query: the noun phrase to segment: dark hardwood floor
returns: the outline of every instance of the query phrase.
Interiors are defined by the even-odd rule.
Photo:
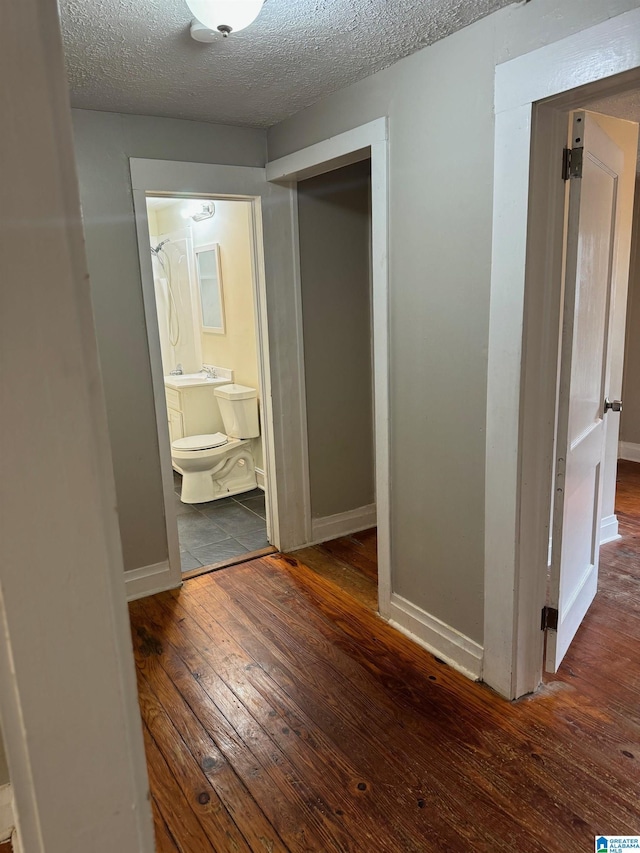
[[[13,848],[11,842],[7,841],[8,842],[0,843],[0,853],[12,853]]]
[[[301,549],[289,555],[303,564],[317,574],[331,581],[366,607],[376,612],[378,608],[377,543],[377,528],[370,528],[360,532],[307,548]]]
[[[626,536],[640,536],[640,464],[619,459],[616,495],[616,513],[619,519],[620,533]],[[634,543],[627,541],[627,546]],[[638,545],[638,539],[634,544]]]
[[[468,681],[393,630],[365,606],[291,556],[270,556],[192,580],[181,589],[131,604],[131,615],[159,852],[196,853],[211,851],[400,853],[501,851],[531,853],[593,850],[594,834],[640,834],[639,786],[640,782],[640,466],[622,465],[619,508],[624,538],[603,547],[600,591],[558,675],[548,679],[538,694],[511,704],[484,686]]]

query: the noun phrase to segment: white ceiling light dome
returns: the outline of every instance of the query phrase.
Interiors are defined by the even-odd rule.
[[[200,38],[193,32],[200,33],[204,30],[221,33],[225,37],[231,33],[244,29],[254,22],[263,7],[265,0],[186,0],[187,5],[197,20],[192,27],[192,36],[198,40],[206,41],[211,40]],[[203,25],[198,28],[197,23]]]

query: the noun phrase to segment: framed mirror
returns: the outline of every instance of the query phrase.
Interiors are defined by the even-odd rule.
[[[202,331],[208,333],[225,334],[224,302],[220,262],[219,243],[209,243],[195,248],[195,265],[199,296],[199,301]]]

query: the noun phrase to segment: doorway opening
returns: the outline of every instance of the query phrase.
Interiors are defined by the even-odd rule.
[[[309,567],[377,611],[377,553],[372,305],[371,262],[371,162],[368,158],[297,181],[297,222],[303,343],[307,456],[308,460],[308,524],[310,545],[295,554]]]
[[[588,42],[573,35],[496,68],[496,142],[487,425],[484,680],[505,696],[514,698],[536,690],[542,679],[549,536],[554,470],[560,334],[566,285],[563,275],[567,182],[562,180],[563,149],[567,147],[567,120],[571,111],[591,109],[596,98],[615,95],[638,87],[640,57],[634,48],[612,64],[603,61],[612,38],[635,46],[640,23],[637,9],[590,28]],[[515,160],[506,153],[514,147],[524,156]],[[605,411],[602,399],[597,411]]]
[[[391,589],[388,271],[388,120],[380,118],[266,164],[267,181],[295,189],[293,210],[297,303],[297,328],[303,331],[297,349],[301,378],[303,471],[301,493],[304,529],[299,546],[288,548],[309,567],[341,584],[366,605],[399,628],[426,643],[432,639]],[[352,231],[359,250],[352,252],[339,224],[341,220],[347,232]],[[327,264],[332,271],[331,280],[324,280],[317,268]],[[330,360],[326,356],[333,344],[334,329],[340,338]],[[340,386],[342,369],[349,371],[349,384]],[[354,341],[349,341],[349,317],[354,318]],[[355,469],[349,469],[349,450],[357,461]],[[313,230],[320,224],[327,238]],[[330,467],[323,462],[333,453]],[[331,360],[332,372],[325,369]]]
[[[603,652],[608,649],[612,679],[632,683],[628,659],[613,646],[624,637],[623,646],[638,635],[637,602],[640,591],[638,568],[640,564],[640,151],[636,137],[640,120],[640,88],[637,84],[589,102],[589,109],[602,116],[599,121],[612,132],[616,120],[619,128],[618,142],[629,164],[618,189],[625,197],[622,201],[620,241],[624,246],[615,246],[614,251],[621,254],[618,273],[622,280],[618,300],[613,300],[609,362],[610,389],[606,415],[607,429],[603,466],[602,507],[600,515],[600,570],[597,596],[586,618],[600,626]],[[579,632],[575,639],[575,655],[590,653],[580,648],[582,640]],[[606,635],[610,625],[617,637]],[[625,130],[629,141],[624,145]]]
[[[255,241],[251,201],[239,198],[191,197],[146,193],[146,208],[155,310],[159,340],[165,416],[169,435],[169,461],[172,471],[171,509],[175,515],[182,579],[274,551],[270,541],[269,506],[265,494],[265,419],[262,405],[260,353],[253,246]]]
[[[546,601],[541,622],[545,629],[545,671],[556,672],[597,594],[601,543],[618,537],[614,505],[620,419],[625,317],[638,141],[638,123],[587,110],[578,110],[570,113],[565,160],[566,211],[562,287],[558,318],[558,368],[551,501],[551,552]]]

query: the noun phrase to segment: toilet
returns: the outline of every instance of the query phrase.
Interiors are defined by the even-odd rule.
[[[217,387],[213,392],[217,399],[226,434],[218,433],[188,436],[174,441],[171,445],[173,467],[182,475],[181,502],[191,504],[207,502],[251,490],[257,486],[254,462],[249,439],[260,436],[259,426],[257,390],[236,383]]]

